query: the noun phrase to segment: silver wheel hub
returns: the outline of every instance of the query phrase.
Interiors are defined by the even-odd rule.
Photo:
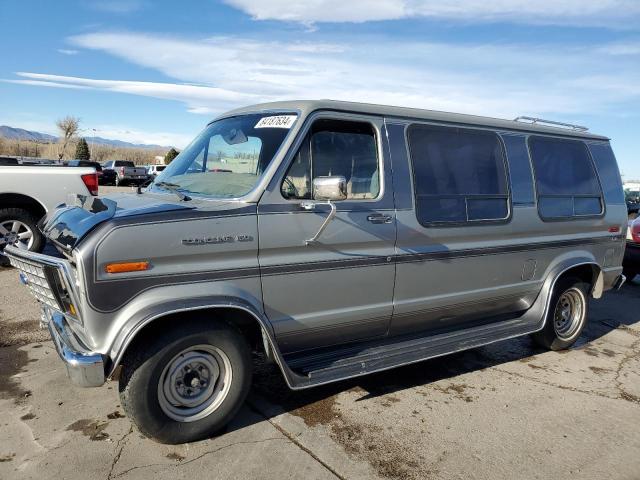
[[[568,339],[572,337],[580,327],[584,319],[586,311],[586,304],[583,292],[574,287],[565,292],[559,297],[554,314],[554,328],[557,336],[563,339]]]
[[[13,245],[23,250],[30,250],[33,245],[34,239],[33,231],[31,229],[27,224],[18,220],[7,220],[0,223],[0,246]]]
[[[163,370],[158,385],[158,398],[162,411],[175,421],[186,422],[195,421],[205,417],[217,409],[225,398],[230,388],[232,376],[231,364],[227,355],[221,350],[210,345],[197,345],[184,350],[174,357]]]

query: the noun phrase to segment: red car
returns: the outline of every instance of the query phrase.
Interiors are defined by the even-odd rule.
[[[627,237],[626,248],[623,263],[623,273],[627,278],[628,281],[633,279],[636,275],[640,274],[640,216],[634,220],[629,220],[629,227],[627,233]]]

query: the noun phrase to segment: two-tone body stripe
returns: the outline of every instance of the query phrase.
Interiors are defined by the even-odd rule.
[[[621,236],[611,237],[612,236],[602,237],[521,244],[452,250],[442,250],[417,253],[397,254],[386,256],[372,256],[291,264],[284,264],[245,268],[169,274],[160,277],[170,279],[178,278],[182,280],[191,281],[204,277],[209,281],[255,277],[260,275],[267,276],[314,272],[350,268],[386,265],[396,263],[410,263],[503,254],[578,246],[607,243],[623,240]],[[117,281],[125,281],[130,282],[136,279],[130,278],[119,280],[104,280],[100,282]],[[150,276],[143,276],[139,279],[154,278]]]
[[[396,263],[405,263],[418,262],[430,260],[439,260],[490,255],[513,253],[546,249],[565,248],[604,243],[611,243],[617,241],[621,241],[622,237],[605,236],[607,237],[596,237],[581,239],[561,240],[555,241],[498,246],[453,250],[445,250],[397,255],[395,259]]]
[[[376,256],[362,257],[340,260],[333,260],[293,264],[262,266],[260,270],[263,276],[288,274],[359,267],[377,266],[395,263],[411,263],[429,261],[513,253],[524,251],[534,251],[543,249],[564,248],[605,243],[612,243],[616,241],[622,241],[622,237],[618,236],[600,237],[532,243],[453,250],[444,250],[416,253],[397,254],[388,256]]]
[[[223,281],[270,276],[335,270],[351,268],[359,268],[407,263],[420,262],[510,253],[543,249],[575,247],[585,245],[609,243],[623,240],[623,236],[607,236],[578,239],[477,248],[454,250],[443,250],[427,252],[350,258],[333,260],[243,268],[182,273],[151,277],[147,276],[95,282],[96,286],[105,283],[109,283],[117,288],[126,288],[127,295],[121,295],[118,300],[110,297],[90,295],[91,304],[100,311],[113,311],[143,292],[155,287],[215,281]]]

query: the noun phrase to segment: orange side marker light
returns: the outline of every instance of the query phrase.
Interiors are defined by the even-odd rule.
[[[142,261],[140,262],[132,262],[112,263],[105,265],[105,271],[110,274],[121,273],[133,272],[140,271],[145,271],[150,269],[150,262],[146,261]]]

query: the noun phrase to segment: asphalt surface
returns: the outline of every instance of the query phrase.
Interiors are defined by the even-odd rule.
[[[527,338],[515,339],[383,373],[302,392],[289,392],[276,369],[255,359],[255,383],[246,406],[223,434],[205,441],[177,446],[163,446],[143,438],[123,415],[114,382],[93,390],[72,387],[46,333],[38,329],[39,309],[12,269],[0,269],[0,479],[168,478],[307,479],[372,479],[508,479],[521,478],[640,479],[640,278],[591,305],[589,326],[575,347],[565,352],[543,352]]]

